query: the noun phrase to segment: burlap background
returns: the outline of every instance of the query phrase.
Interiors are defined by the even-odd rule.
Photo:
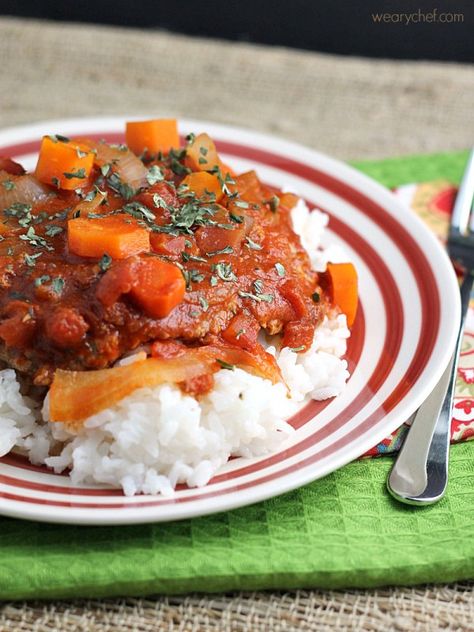
[[[192,117],[246,126],[299,141],[344,159],[370,158],[467,148],[474,138],[473,92],[474,74],[472,67],[452,64],[367,60],[189,38],[161,33],[56,24],[0,18],[0,126],[73,116],[138,113]],[[84,630],[276,630],[474,630],[474,596],[470,585],[446,586],[354,592],[300,592],[288,594],[241,594],[229,596],[143,599],[40,604],[5,604],[0,607],[0,630]],[[440,36],[436,28],[449,29],[449,25],[433,25],[433,37]]]

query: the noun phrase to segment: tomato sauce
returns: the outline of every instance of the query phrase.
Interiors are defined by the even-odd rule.
[[[55,369],[88,370],[105,368],[140,346],[155,343],[156,355],[167,354],[166,342],[172,342],[182,348],[210,345],[235,347],[262,359],[267,357],[257,338],[261,329],[269,335],[282,334],[283,345],[302,352],[310,347],[316,327],[329,306],[308,257],[292,227],[290,211],[298,199],[291,194],[283,194],[261,183],[253,171],[237,176],[218,172],[222,189],[218,205],[214,194],[196,198],[180,185],[189,172],[185,149],[168,155],[148,156],[144,162],[148,177],[130,185],[125,174],[120,172],[120,155],[106,164],[98,162],[79,188],[69,192],[50,185],[35,193],[36,199],[25,198],[5,205],[5,194],[25,190],[35,181],[33,175],[24,175],[18,164],[5,160],[0,163],[0,252],[0,358],[26,375],[37,385],[50,385]],[[115,260],[104,249],[103,256],[88,257],[75,255],[68,240],[68,222],[78,217],[99,219],[115,214],[126,222],[136,222],[150,233],[149,248]],[[159,293],[164,283],[143,286],[143,272],[151,257],[179,269],[186,288],[177,304],[164,302],[163,312],[152,311],[153,292]],[[209,379],[201,378],[185,386],[189,392],[209,389]],[[100,194],[100,204],[88,212],[96,196]],[[125,148],[114,149],[125,154]]]

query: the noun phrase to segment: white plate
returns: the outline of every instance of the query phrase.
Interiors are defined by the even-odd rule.
[[[23,459],[12,454],[0,459],[0,514],[29,519],[76,524],[124,524],[174,520],[226,510],[249,504],[283,493],[328,474],[362,454],[394,430],[411,415],[433,388],[447,364],[453,346],[460,309],[458,288],[452,268],[443,249],[426,227],[385,188],[348,166],[304,147],[262,134],[204,122],[183,120],[180,124],[181,134],[206,131],[215,139],[223,159],[238,172],[254,168],[266,183],[296,189],[309,203],[329,213],[331,238],[347,248],[359,271],[361,307],[351,337],[348,353],[352,376],[344,393],[330,402],[306,404],[290,421],[297,430],[279,452],[256,459],[233,459],[203,488],[179,488],[173,498],[141,495],[129,498],[107,487],[73,487],[66,475],[55,475],[46,469],[32,466]],[[0,131],[0,153],[15,158],[28,168],[33,168],[41,135],[50,133],[93,136],[122,142],[125,117],[53,121]]]

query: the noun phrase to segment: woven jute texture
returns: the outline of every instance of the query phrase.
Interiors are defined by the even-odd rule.
[[[72,603],[48,603],[10,604],[4,607],[0,617],[0,630],[9,632],[14,630],[42,632],[62,631],[93,632],[131,631],[148,632],[171,630],[191,632],[214,631],[239,632],[356,631],[390,631],[405,632],[449,630],[474,630],[474,604],[471,585],[460,584],[449,587],[386,589],[373,591],[325,592],[318,591],[275,594],[257,593],[246,593],[208,597],[193,596],[152,599],[131,599],[88,601]]]
[[[301,142],[345,159],[378,157],[464,148],[473,142],[474,122],[472,106],[473,68],[452,64],[367,60],[189,38],[157,32],[55,24],[0,18],[0,127],[50,118],[115,114],[149,114],[193,117],[255,128]],[[246,593],[217,596],[198,596],[45,603],[9,603],[0,605],[0,631],[85,631],[224,630],[228,631],[353,630],[474,630],[474,594],[471,584],[445,586],[341,592]]]
[[[183,37],[161,33],[87,26],[72,26],[0,19],[0,125],[82,115],[143,113],[183,116],[234,124],[270,132],[307,144],[344,159],[371,158],[465,148],[472,140],[474,125],[472,105],[473,68],[459,65],[366,60]],[[447,26],[442,36],[450,36]]]

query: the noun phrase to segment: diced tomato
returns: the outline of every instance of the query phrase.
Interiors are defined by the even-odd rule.
[[[172,340],[156,340],[151,346],[151,353],[152,357],[166,359],[180,356],[186,353],[186,348],[183,344],[176,342]]]
[[[0,156],[0,171],[4,171],[11,175],[22,175],[26,173],[24,168],[18,163],[6,157]]]
[[[152,250],[157,253],[167,256],[179,256],[185,249],[185,238],[183,235],[175,236],[164,233],[155,233],[150,233],[150,241]]]
[[[230,230],[216,226],[203,226],[198,229],[195,234],[196,242],[202,254],[207,254],[221,251],[228,247],[232,248],[232,253],[239,253],[245,234],[245,229],[243,225],[236,224],[236,227]]]
[[[255,346],[257,342],[257,337],[260,330],[260,325],[254,317],[243,313],[239,313],[232,318],[226,329],[222,332],[222,336],[226,342],[233,344],[249,351],[251,351]]]
[[[60,347],[66,347],[74,346],[80,343],[88,330],[89,326],[80,313],[74,308],[63,306],[53,311],[46,320],[45,325],[46,336]]]
[[[36,327],[36,321],[34,317],[33,309],[31,305],[22,301],[12,301],[7,307],[5,313],[5,319],[0,324],[0,337],[8,347],[19,348],[24,348],[30,344],[34,335]]]
[[[285,324],[282,342],[282,346],[294,349],[298,349],[302,352],[308,351],[312,344],[315,330],[315,322],[307,317],[302,319],[289,322]]]
[[[185,292],[185,281],[181,271],[177,266],[154,257],[132,258],[117,263],[108,270],[99,282],[96,292],[99,299],[105,306],[109,306],[116,302],[122,295],[129,295],[132,300],[150,316],[156,318],[164,318],[183,300]]]
[[[303,295],[301,291],[297,287],[293,281],[289,280],[280,287],[280,292],[283,297],[290,303],[295,313],[295,318],[302,318],[308,313],[308,309]]]
[[[188,379],[181,383],[181,386],[184,392],[189,394],[193,396],[198,396],[203,395],[211,391],[214,385],[214,377],[212,373],[204,373],[204,374]]]

